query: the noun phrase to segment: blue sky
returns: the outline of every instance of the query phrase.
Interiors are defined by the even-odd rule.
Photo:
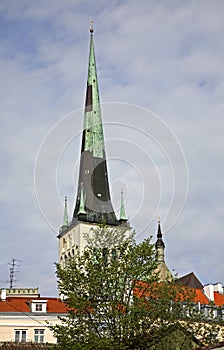
[[[112,195],[115,208],[119,211],[119,188],[124,187],[127,213],[139,239],[156,234],[156,217],[160,214],[166,248],[166,259],[168,267],[181,275],[194,271],[202,283],[223,282],[223,193],[224,185],[223,168],[224,57],[223,34],[224,24],[223,17],[224,5],[222,1],[126,1],[47,1],[20,0],[19,2],[2,1],[0,5],[1,30],[0,61],[1,73],[0,92],[1,114],[1,181],[0,202],[1,224],[1,252],[0,256],[1,288],[8,285],[8,264],[13,257],[22,261],[17,285],[21,287],[39,287],[42,295],[56,295],[56,279],[54,273],[54,263],[58,258],[57,231],[62,222],[63,196],[68,195],[70,216],[72,214],[76,192],[76,175],[78,167],[80,147],[80,135],[87,74],[89,39],[89,19],[93,17],[95,30],[94,36],[101,101],[108,104],[102,106]],[[187,162],[189,180],[187,197],[182,215],[178,215],[186,187],[184,176],[184,161],[177,157],[178,139]],[[176,202],[170,203],[178,183]],[[34,173],[39,180],[37,189],[34,184]],[[175,182],[172,171],[176,167],[177,172]],[[174,136],[169,139],[169,129]],[[35,191],[40,201],[38,205]]]

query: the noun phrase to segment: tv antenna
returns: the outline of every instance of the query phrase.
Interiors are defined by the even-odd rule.
[[[21,265],[17,263],[21,262],[22,261],[12,258],[12,262],[9,265],[9,288],[11,289],[16,287],[16,282],[18,282],[15,278],[16,274],[20,272],[17,268],[21,266]]]

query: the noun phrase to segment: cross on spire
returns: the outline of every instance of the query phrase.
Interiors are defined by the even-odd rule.
[[[93,21],[91,18],[89,24],[90,22],[90,33],[93,33],[94,32],[93,25]]]

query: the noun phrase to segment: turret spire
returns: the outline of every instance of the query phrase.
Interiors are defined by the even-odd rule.
[[[160,223],[160,217],[158,217],[158,227],[157,236],[157,240],[155,244],[157,256],[157,261],[160,262],[165,262],[164,257],[164,253],[165,245],[162,238],[161,226]]]
[[[97,74],[94,48],[93,33],[93,22],[90,20],[90,44],[89,59],[88,74],[86,96],[84,116],[84,125],[83,129],[79,178],[76,204],[73,216],[73,220],[98,223],[102,222],[106,224],[118,225],[119,223],[116,217],[111,203],[110,194],[105,151],[103,129],[101,115],[100,100],[99,95]],[[79,211],[82,206],[81,200],[83,201],[81,197],[86,198],[82,212]]]
[[[67,227],[68,225],[68,218],[67,203],[67,196],[65,196],[64,209],[63,224],[62,228],[63,227]]]
[[[83,185],[81,182],[81,189],[80,202],[78,215],[82,214],[86,214],[85,207],[84,194]]]
[[[123,190],[121,190],[121,200],[120,215],[120,221],[123,222],[128,220],[126,214],[124,203],[123,192]]]

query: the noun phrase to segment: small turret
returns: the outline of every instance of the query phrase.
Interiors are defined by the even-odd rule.
[[[124,203],[123,192],[123,190],[121,190],[121,200],[120,215],[120,222],[127,222],[128,220],[126,214]]]
[[[64,209],[63,222],[63,226],[62,224],[61,229],[65,229],[64,228],[68,227],[69,223],[68,217],[67,204],[67,196],[65,196]]]
[[[157,240],[155,244],[156,252],[157,264],[156,273],[158,273],[159,279],[161,281],[170,281],[174,278],[173,277],[167,266],[165,262],[165,256],[164,252],[165,250],[165,246],[164,242],[162,238],[162,234],[160,222],[160,218],[158,218],[158,225],[157,236]]]
[[[80,203],[79,208],[78,215],[82,214],[86,214],[85,207],[84,194],[83,183],[81,183],[81,190]]]

